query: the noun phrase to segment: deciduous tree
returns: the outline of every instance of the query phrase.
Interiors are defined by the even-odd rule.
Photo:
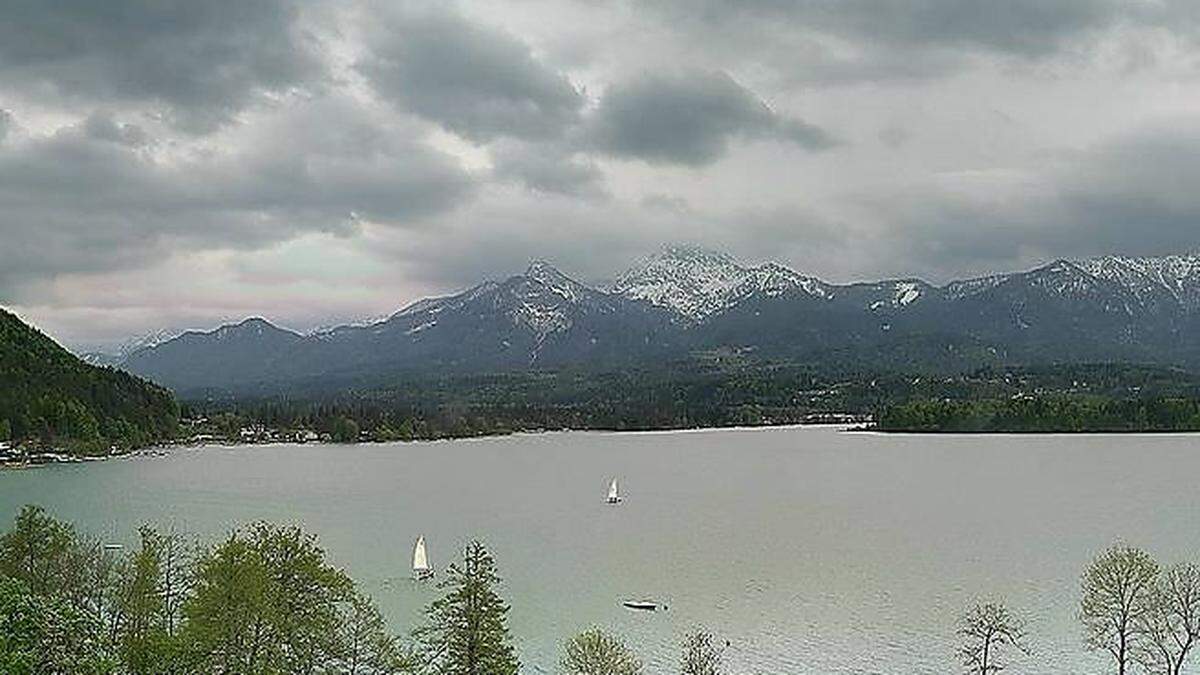
[[[566,642],[560,665],[561,670],[568,675],[639,675],[642,671],[642,664],[633,652],[619,639],[606,633],[597,627],[578,634]]]
[[[1200,568],[1190,562],[1172,567],[1160,576],[1154,590],[1150,609],[1145,615],[1143,621],[1144,639],[1136,652],[1137,659],[1147,671],[1155,675],[1180,675],[1192,650],[1200,639]]]
[[[1006,667],[1005,656],[1011,651],[1027,652],[1025,631],[1023,621],[1013,615],[1002,602],[985,602],[974,605],[962,618],[958,632],[961,642],[958,652],[960,660],[968,675],[987,675],[1001,671]]]
[[[1089,649],[1106,651],[1113,657],[1118,675],[1126,675],[1138,641],[1145,636],[1147,615],[1154,606],[1155,586],[1159,573],[1159,566],[1146,552],[1124,545],[1115,545],[1102,553],[1094,560],[1083,575],[1080,616],[1085,628],[1085,644]]]
[[[717,641],[712,633],[701,630],[690,634],[684,641],[681,662],[681,675],[721,675],[722,669],[723,647],[717,646]]]

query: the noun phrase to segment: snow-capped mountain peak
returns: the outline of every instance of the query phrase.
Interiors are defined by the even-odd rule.
[[[572,302],[576,301],[588,290],[586,286],[572,279],[544,260],[534,260],[529,265],[524,276],[537,283],[566,300]]]
[[[757,294],[772,296],[798,291],[820,298],[829,298],[829,287],[819,280],[801,275],[779,264],[769,263],[754,267],[742,266],[729,255],[693,246],[674,245],[644,259],[622,274],[611,287],[610,291],[630,299],[645,301],[672,310],[689,321],[700,321],[731,306],[742,299]]]
[[[1171,298],[1184,309],[1193,310],[1200,308],[1200,254],[1148,257],[1104,256],[1077,261],[1076,265],[1095,277],[1115,283],[1127,289],[1141,302],[1149,303],[1165,296]]]

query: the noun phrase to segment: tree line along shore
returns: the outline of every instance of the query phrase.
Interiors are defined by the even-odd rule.
[[[667,364],[656,368],[603,372],[579,370],[485,374],[414,375],[395,385],[325,391],[318,389],[263,396],[248,393],[210,392],[203,397],[178,401],[171,392],[117,370],[86,365],[38,332],[1,320],[0,362],[0,465],[111,456],[160,445],[209,443],[410,441],[470,437],[550,430],[632,431],[826,423],[863,424],[885,432],[1147,432],[1200,430],[1200,377],[1179,369],[1121,364],[986,368],[967,373],[885,372],[832,370],[787,363]]]

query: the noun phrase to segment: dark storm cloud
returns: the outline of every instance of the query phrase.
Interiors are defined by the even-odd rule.
[[[778,115],[755,95],[722,72],[696,71],[677,75],[648,74],[628,82],[612,86],[602,98],[591,122],[590,141],[598,151],[616,156],[641,159],[653,163],[675,163],[696,166],[712,163],[726,153],[730,139],[735,137],[766,138],[790,142],[809,150],[823,150],[835,145],[833,138],[822,129],[798,119]]]
[[[47,90],[64,99],[147,102],[164,104],[174,122],[194,130],[209,131],[264,92],[281,92],[323,78],[324,67],[314,44],[296,24],[298,5],[290,0],[206,0],[200,3],[187,0],[67,0],[52,2],[37,0],[11,0],[5,4],[0,25],[0,81],[38,91]]]
[[[477,24],[446,10],[395,11],[372,12],[366,32],[369,54],[356,65],[381,96],[460,135],[480,142],[504,136],[532,139],[555,137],[577,120],[584,99],[567,77],[537,60],[528,45],[512,35]]]
[[[0,291],[11,292],[15,282],[49,278],[64,272],[107,271],[145,264],[166,253],[221,249],[247,249],[284,241],[308,231],[352,232],[359,218],[396,226],[412,226],[424,217],[451,208],[470,194],[473,182],[452,160],[396,131],[379,127],[347,104],[316,101],[295,110],[264,133],[247,133],[235,149],[164,160],[146,147],[156,144],[140,128],[99,113],[49,136],[8,143],[0,156],[0,240]]]

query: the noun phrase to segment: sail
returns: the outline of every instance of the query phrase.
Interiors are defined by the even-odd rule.
[[[608,495],[608,501],[615,501],[619,500],[619,491],[617,479],[613,478],[610,484]]]
[[[413,556],[413,570],[416,572],[429,570],[430,568],[428,563],[426,547],[424,537],[420,535],[415,546]]]

